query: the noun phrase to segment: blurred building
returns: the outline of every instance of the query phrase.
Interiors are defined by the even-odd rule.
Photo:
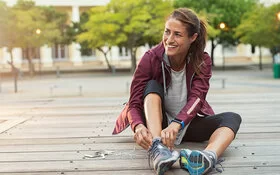
[[[33,61],[35,65],[35,70],[45,70],[66,69],[77,69],[106,68],[104,56],[96,50],[93,50],[86,55],[82,55],[80,51],[80,46],[77,42],[70,45],[55,45],[51,47],[46,46],[39,48],[34,48],[36,52],[36,57]],[[92,7],[105,5],[111,1],[109,0],[33,0],[37,6],[53,6],[59,10],[67,12],[69,14],[69,18],[74,22],[79,22],[81,13]],[[215,65],[232,64],[253,63],[258,61],[259,51],[257,47],[255,53],[251,53],[251,46],[247,45],[240,45],[237,47],[229,47],[223,48],[222,46],[218,45],[215,50]],[[130,54],[126,48],[113,47],[108,56],[111,63],[115,66],[121,68],[130,68]],[[24,71],[28,69],[27,57],[28,51],[20,48],[14,48],[13,50],[14,62],[17,67]],[[6,48],[0,48],[0,71],[9,71],[10,67],[7,63],[10,59],[10,54],[8,53]],[[272,61],[270,52],[266,49],[263,49],[263,55],[265,59],[264,62],[270,62]],[[137,58],[139,59],[149,47],[144,46],[137,49]],[[267,5],[274,3],[280,2],[280,0],[259,0]],[[14,5],[17,0],[5,0],[9,6]],[[205,50],[210,54],[211,48],[211,43],[209,42]]]
[[[96,50],[92,50],[85,55],[82,55],[80,51],[80,45],[77,43],[73,43],[70,45],[55,45],[51,47],[45,46],[38,48],[34,48],[36,53],[33,62],[35,65],[35,70],[53,70],[58,68],[63,69],[89,69],[93,67],[101,68],[106,67],[104,57],[101,53]],[[69,19],[74,22],[79,22],[80,18],[80,14],[85,11],[92,7],[97,6],[102,6],[107,4],[110,0],[47,0],[33,0],[37,6],[52,6],[61,11],[63,11],[69,14]],[[113,65],[120,66],[129,67],[130,63],[130,57],[128,52],[126,48],[113,47],[110,52],[108,56]],[[28,50],[24,50],[20,48],[14,48],[13,50],[14,64],[19,68],[25,72],[28,68],[27,58]],[[7,48],[0,48],[0,67],[1,71],[10,71],[10,67],[7,63],[11,58],[10,54],[7,52]],[[18,0],[5,0],[8,6],[13,6]],[[138,50],[141,52],[141,49]]]

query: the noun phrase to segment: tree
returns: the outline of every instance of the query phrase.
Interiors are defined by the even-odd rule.
[[[254,46],[258,46],[260,50],[259,61],[259,65],[260,71],[262,68],[262,56],[261,47],[265,47],[270,48],[272,50],[278,46],[279,46],[280,40],[279,31],[280,33],[280,22],[277,18],[276,15],[280,10],[280,3],[269,7],[265,7],[262,5],[257,6],[252,12],[248,13],[246,13],[242,19],[241,24],[236,28],[235,32],[236,32],[235,36],[243,43],[250,44]]]
[[[93,8],[88,12],[89,16],[89,20],[85,23],[82,26],[83,33],[82,31],[77,37],[77,41],[81,43],[87,43],[88,47],[95,48],[102,52],[105,58],[109,71],[112,71],[112,68],[109,62],[107,55],[109,52],[112,46],[117,45],[122,42],[126,40],[126,36],[122,33],[121,32],[120,25],[119,25],[122,18],[122,17],[111,12],[110,12],[106,6],[105,7],[101,6],[102,7],[95,7]]]
[[[50,45],[56,42],[63,42],[61,30],[60,25],[66,21],[66,15],[61,14],[56,12],[53,8],[49,7],[37,7],[33,1],[18,0],[17,4],[11,8],[8,9],[6,13],[5,18],[1,18],[5,21],[4,29],[1,33],[6,37],[0,40],[4,41],[1,46],[7,47],[11,55],[11,62],[13,62],[12,48],[19,47],[28,50],[29,52],[27,60],[28,60],[29,70],[30,75],[33,76],[34,74],[34,66],[32,60],[34,57],[34,52],[32,48],[40,47],[46,44]]]
[[[211,26],[210,31],[208,37],[211,42],[211,56],[213,64],[214,62],[214,50],[217,44],[230,45],[234,45],[238,44],[238,39],[234,37],[234,29],[240,24],[240,20],[242,16],[245,12],[249,11],[253,8],[257,1],[258,0],[233,0],[235,1],[229,0],[195,0],[197,1],[189,0],[175,0],[175,7],[186,7],[193,8],[197,13],[203,12],[207,15],[209,24]],[[219,32],[216,30],[220,30],[219,26],[221,22],[225,23],[227,27]]]
[[[6,21],[8,14],[9,10],[8,12],[8,8],[5,2],[1,1],[0,2],[0,48],[4,46],[5,44],[6,36],[5,38],[5,33],[7,29],[6,26],[6,22],[8,21]]]
[[[13,19],[14,15],[11,12],[10,8],[8,8],[4,2],[0,1],[0,41],[0,48],[5,47],[7,47],[7,49],[11,56],[11,61],[10,63],[12,67],[13,65],[13,59],[12,50],[15,45],[16,40],[18,40],[20,36],[16,33],[13,32],[13,29],[15,29],[15,24],[12,19]]]
[[[16,29],[18,33],[21,36],[20,40],[17,40],[17,45],[22,48],[27,49],[29,52],[27,59],[29,64],[29,72],[32,77],[34,73],[34,66],[32,60],[35,54],[31,48],[37,48],[42,46],[46,44],[50,45],[57,41],[61,41],[61,31],[59,25],[61,20],[62,19],[58,17],[64,16],[57,13],[50,7],[37,7],[34,2],[30,1],[19,0],[15,6],[13,7],[13,11],[15,15]]]
[[[155,0],[151,1],[147,0],[112,0],[106,7],[96,7],[91,9],[89,13],[89,21],[83,25],[84,32],[81,33],[78,37],[78,42],[87,42],[91,47],[96,48],[104,54],[108,67],[110,68],[108,60],[106,56],[111,47],[114,46],[125,47],[129,49],[131,56],[131,62],[132,64],[131,69],[132,73],[136,67],[136,52],[138,47],[146,44],[147,43],[151,46],[157,43],[161,40],[161,35],[164,25],[164,18],[172,9],[171,1]],[[106,51],[105,48],[109,48]]]
[[[16,34],[11,33],[10,28],[12,25],[11,21],[7,19],[12,19],[11,16],[10,10],[4,2],[0,1],[0,48],[5,47],[7,47],[9,52],[11,56],[11,61],[8,61],[8,65],[9,63],[11,67],[11,71],[14,76],[14,90],[15,94],[17,91],[17,87],[18,69],[14,66],[13,61],[13,57],[11,45],[12,46],[14,42],[14,40],[19,36]]]
[[[143,45],[147,43],[153,45],[159,42],[162,35],[161,36],[164,26],[164,19],[172,10],[172,1],[165,0],[155,0],[151,1],[147,0],[140,0],[136,1],[132,0],[112,0],[108,5],[111,10],[118,16],[121,16],[119,23],[121,26],[121,31],[127,37],[125,41],[119,45],[127,47],[131,54],[131,71],[133,72],[136,67],[136,52],[138,47]]]
[[[39,8],[42,10],[42,14],[44,17],[44,19],[43,19],[45,23],[51,23],[53,28],[56,29],[56,35],[52,35],[48,37],[46,41],[48,43],[45,43],[50,45],[54,44],[60,44],[67,45],[71,43],[72,43],[73,40],[75,40],[75,35],[70,32],[72,29],[72,28],[68,23],[68,15],[65,13],[64,13],[57,11],[54,7],[42,6],[41,6],[37,8]]]

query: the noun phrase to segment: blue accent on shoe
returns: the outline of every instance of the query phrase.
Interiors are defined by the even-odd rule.
[[[213,166],[213,160],[205,153],[204,152],[195,150],[193,151],[186,149],[184,149],[180,151],[180,164],[181,168],[188,170],[188,172],[192,175],[201,175],[211,171],[211,170]]]

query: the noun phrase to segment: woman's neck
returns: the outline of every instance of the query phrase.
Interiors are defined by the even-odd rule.
[[[169,60],[171,68],[172,69],[175,71],[179,71],[183,69],[184,68],[186,63],[186,59],[184,58],[185,59],[180,58],[182,59],[170,58],[169,59]]]

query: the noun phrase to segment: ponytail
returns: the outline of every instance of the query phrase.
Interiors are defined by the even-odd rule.
[[[194,69],[197,75],[198,74],[200,73],[200,66],[203,62],[204,56],[204,51],[206,46],[207,34],[206,24],[204,21],[200,20],[199,21],[199,29],[198,27],[199,32],[197,33],[198,35],[195,41],[192,43],[190,48],[189,49],[189,56],[191,57],[190,61],[193,66]]]

